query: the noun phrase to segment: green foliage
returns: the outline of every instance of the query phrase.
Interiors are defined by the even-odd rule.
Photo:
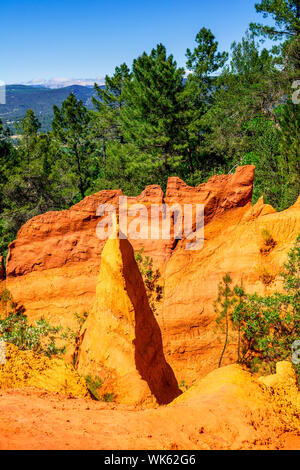
[[[221,285],[217,306],[223,299],[221,315],[217,320],[219,324],[225,316],[238,331],[238,361],[250,367],[254,372],[262,368],[269,368],[269,372],[274,372],[276,361],[291,359],[293,342],[300,339],[300,234],[289,253],[287,261],[284,265],[281,274],[284,292],[275,292],[271,295],[265,296],[260,296],[256,294],[250,295],[246,293],[242,286],[231,287],[231,280],[229,276],[225,276]]]
[[[90,164],[90,159],[93,149],[93,144],[89,138],[90,132],[90,123],[91,117],[81,100],[77,101],[75,95],[71,93],[69,97],[63,102],[61,109],[54,105],[54,118],[52,124],[54,137],[58,140],[61,149],[70,163],[70,170],[75,172],[78,182],[78,188],[83,199],[85,192],[88,187],[89,179],[92,175]]]
[[[104,400],[102,401],[109,402],[113,402],[115,398],[114,399],[114,394],[112,393],[105,393],[102,398]]]
[[[299,122],[299,106],[282,101],[287,91],[288,81],[285,72],[280,73],[277,66],[278,56],[272,54],[265,49],[261,51],[254,37],[248,34],[240,43],[233,43],[231,63],[218,78],[216,95],[214,104],[202,118],[202,125],[207,129],[204,138],[204,146],[213,158],[219,157],[224,172],[233,171],[237,165],[255,164],[256,168],[256,174],[253,198],[254,203],[263,195],[266,202],[280,210],[285,209],[294,203],[299,193],[299,140],[298,136]]]
[[[299,0],[260,0],[260,3],[255,4],[256,11],[263,14],[264,18],[271,16],[277,26],[274,27],[251,23],[251,29],[258,34],[261,34],[272,39],[283,39],[281,38],[297,36],[300,34],[300,4]]]
[[[186,384],[185,380],[182,380],[179,385],[180,390],[183,392],[187,391],[190,387],[190,386]]]
[[[86,312],[81,313],[83,314],[78,314],[77,311],[74,315],[77,321],[80,328],[82,327],[86,320],[88,316],[88,313]]]
[[[0,316],[0,339],[14,344],[21,350],[33,350],[39,353],[49,356],[64,354],[67,345],[73,344],[77,345],[80,329],[86,320],[88,315],[85,311],[82,315],[75,314],[79,327],[77,330],[73,330],[59,326],[51,326],[43,317],[33,322],[29,323],[28,318],[24,313],[23,307],[16,304],[13,299],[11,293],[8,289],[4,289],[0,294],[1,309]]]
[[[187,61],[186,63],[188,70],[193,71],[197,76],[209,81],[212,74],[216,72],[223,67],[228,57],[228,54],[224,52],[217,52],[218,47],[218,43],[211,31],[203,27],[197,35],[195,40],[197,45],[192,53],[190,49],[187,49],[186,54]]]
[[[89,375],[85,377],[85,378],[88,390],[89,390],[93,397],[97,400],[101,400],[101,398],[99,394],[99,389],[102,385],[102,381],[101,378],[97,377],[92,377]]]
[[[89,375],[85,377],[85,379],[87,387],[93,398],[99,401],[110,402],[114,402],[115,397],[113,393],[109,393],[107,392],[102,395],[100,395],[100,390],[98,390],[102,387],[103,383],[102,379],[99,377],[93,377]]]
[[[150,54],[143,53],[140,57],[133,62],[132,78],[127,84],[124,90],[124,96],[126,104],[121,111],[121,122],[125,140],[129,143],[133,143],[141,155],[145,171],[157,176],[159,182],[163,181],[162,176],[170,174],[175,171],[182,158],[176,147],[179,143],[180,125],[179,115],[180,111],[180,103],[179,96],[183,89],[183,69],[178,67],[172,55],[167,56],[166,49],[162,44],[158,44],[156,48],[152,50]]]
[[[229,334],[229,323],[230,319],[229,315],[233,305],[235,301],[234,294],[231,289],[232,278],[227,273],[223,278],[222,282],[219,284],[219,288],[218,297],[215,303],[215,311],[218,315],[216,319],[217,326],[225,329],[225,337],[224,344],[219,361],[218,367],[221,368],[223,358],[228,344]]]
[[[251,25],[250,32],[231,46],[230,62],[228,53],[219,50],[218,41],[210,30],[204,27],[196,35],[194,48],[187,48],[186,59],[187,79],[163,44],[158,44],[150,53],[144,52],[129,67],[124,63],[115,68],[113,75],[105,77],[105,87],[96,85],[94,90],[76,86],[53,90],[11,85],[7,87],[8,103],[13,101],[17,107],[1,105],[7,121],[13,119],[13,130],[19,134],[17,140],[10,138],[11,131],[0,122],[0,253],[7,255],[9,243],[14,240],[20,227],[31,218],[44,212],[66,209],[86,196],[104,189],[122,189],[125,194],[136,196],[149,184],[160,184],[165,191],[168,177],[179,176],[189,185],[201,184],[215,174],[232,173],[238,165],[254,164],[256,168],[253,202],[263,195],[265,201],[278,210],[285,209],[295,202],[300,192],[299,119],[300,106],[292,103],[293,83],[300,75],[299,0],[262,0],[256,4],[256,10],[275,21],[274,27],[263,25]],[[281,42],[269,49],[261,47],[261,35]],[[52,120],[52,132],[44,126]],[[49,106],[55,103],[53,115]]]
[[[93,97],[93,103],[97,111],[95,115],[93,128],[94,134],[102,143],[103,158],[106,159],[106,146],[108,141],[116,140],[124,144],[124,139],[122,133],[120,119],[121,110],[125,104],[124,91],[131,78],[130,70],[125,63],[116,68],[113,77],[105,76],[105,89],[95,84],[95,90],[98,98]]]
[[[203,171],[206,159],[201,150],[201,146],[203,141],[204,129],[201,119],[210,108],[214,101],[216,86],[216,79],[213,74],[223,67],[228,58],[228,54],[224,52],[218,52],[218,43],[210,30],[202,28],[195,38],[196,46],[193,51],[187,48],[186,55],[187,60],[186,66],[190,73],[187,78],[183,91],[180,96],[181,110],[180,118],[182,122],[181,137],[182,141],[180,147],[184,157],[183,161],[184,175],[185,179],[189,178],[189,175],[196,175],[191,178],[191,183],[199,172]],[[215,163],[211,160],[209,163],[210,167]]]
[[[163,287],[161,284],[161,274],[158,269],[154,270],[153,267],[153,260],[148,256],[144,256],[144,249],[142,248],[139,252],[135,252],[135,259],[143,278],[150,306],[153,312],[156,312],[157,304],[162,300],[163,294]]]
[[[60,348],[56,346],[56,341],[58,338],[58,334],[61,330],[61,327],[53,327],[43,318],[37,320],[32,324],[28,324],[28,318],[20,313],[10,313],[5,317],[0,319],[0,337],[3,341],[14,344],[21,350],[33,350],[39,353],[45,354],[48,356],[58,355],[64,353],[64,348]]]

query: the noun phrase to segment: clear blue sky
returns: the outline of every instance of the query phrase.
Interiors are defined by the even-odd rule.
[[[70,0],[0,0],[0,42],[1,46],[0,65],[0,79],[8,83],[18,83],[40,78],[50,79],[56,77],[81,78],[91,78],[102,77],[113,72],[115,66],[123,62],[131,65],[133,59],[144,51],[148,51],[161,41],[174,56],[180,66],[184,66],[186,47],[193,48],[195,36],[202,26],[210,28],[217,38],[222,50],[228,50],[232,42],[241,38],[251,21],[263,21],[262,16],[256,14],[254,6],[256,0],[176,0],[105,0],[88,0],[84,1]]]

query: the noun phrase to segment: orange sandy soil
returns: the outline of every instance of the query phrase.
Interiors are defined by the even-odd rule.
[[[105,450],[118,449],[122,450],[139,449],[168,449],[172,450],[206,448],[195,442],[195,434],[201,432],[204,438],[206,430],[199,430],[192,415],[185,415],[184,420],[170,419],[167,412],[168,407],[162,407],[158,410],[140,410],[128,406],[111,403],[97,402],[90,399],[72,398],[32,388],[25,389],[13,389],[0,391],[0,449],[100,449]],[[275,447],[259,445],[250,447],[261,449],[300,449],[300,437],[293,433],[282,433],[276,440]],[[210,442],[210,448],[222,448],[223,436],[205,436]],[[165,416],[160,416],[160,411],[166,412]]]

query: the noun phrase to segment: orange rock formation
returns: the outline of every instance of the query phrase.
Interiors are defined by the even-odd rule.
[[[99,217],[95,216],[99,204],[111,204],[118,207],[118,199],[122,194],[121,190],[111,191],[105,190],[88,197],[68,210],[57,212],[49,212],[33,218],[21,228],[15,241],[11,243],[7,260],[7,288],[11,290],[15,301],[24,305],[27,314],[32,318],[40,318],[41,312],[53,321],[72,323],[74,312],[90,311],[94,303],[100,256],[105,243],[96,237],[96,228]],[[207,220],[232,208],[244,206],[251,201],[254,172],[254,166],[238,168],[234,175],[213,177],[208,182],[193,188],[186,185],[178,178],[170,178],[165,198],[160,187],[156,185],[147,187],[140,196],[128,198],[128,204],[144,203],[148,208],[150,204],[175,203],[183,204],[187,202],[204,203]],[[163,268],[172,254],[175,246],[174,240],[130,240],[135,250],[144,247],[145,254],[153,258],[155,265]]]
[[[161,333],[150,307],[141,274],[136,263],[132,247],[126,239],[111,238],[107,241],[101,256],[101,266],[99,278],[96,290],[96,301],[92,312],[89,316],[81,332],[82,343],[79,350],[78,359],[78,370],[82,375],[99,376],[104,380],[104,387],[101,387],[101,393],[113,393],[117,401],[129,404],[143,403],[153,395],[159,404],[169,403],[181,393],[172,370],[166,362],[163,351]]]
[[[75,369],[61,358],[50,358],[44,355],[40,355],[30,350],[19,350],[15,345],[7,343],[5,349],[5,363],[0,365],[0,389],[10,389],[28,387],[35,387],[41,389],[66,395],[70,397],[88,397],[89,393],[84,379],[80,377]]]
[[[95,402],[88,398],[68,398],[35,389],[39,388],[73,396],[87,397],[85,382],[72,367],[61,359],[41,358],[31,351],[19,352],[10,344],[6,364],[0,367],[0,449],[52,449],[262,449],[299,448],[299,394],[290,362],[278,363],[276,375],[256,379],[236,364],[216,369],[223,340],[221,333],[216,333],[213,303],[217,296],[218,284],[225,273],[229,273],[235,283],[242,283],[248,292],[268,293],[281,288],[279,271],[300,230],[300,199],[288,210],[278,213],[261,199],[252,207],[251,202],[254,166],[237,168],[235,175],[217,176],[193,189],[177,178],[170,178],[165,197],[159,186],[148,186],[138,198],[128,198],[129,205],[143,203],[150,215],[150,204],[177,204],[196,203],[205,205],[205,237],[203,249],[196,251],[186,251],[185,240],[121,240],[112,238],[105,243],[96,237],[97,216],[96,211],[99,204],[108,203],[116,207],[122,191],[103,191],[88,197],[67,211],[47,213],[34,218],[22,227],[16,240],[11,244],[7,261],[7,280],[1,280],[1,286],[9,289],[15,301],[24,306],[26,314],[32,319],[44,316],[52,322],[72,326],[75,312],[90,312],[82,329],[77,357],[77,367],[80,374],[105,379],[100,394],[113,393],[118,404]],[[142,247],[161,270],[165,293],[154,317],[150,309],[143,282],[134,258],[133,248],[137,250]],[[169,404],[155,409],[137,409],[136,404],[153,405],[153,395],[159,404]],[[226,354],[224,363],[236,362],[235,351],[233,347]],[[178,387],[177,380],[191,387],[181,395]],[[266,247],[265,233],[273,242]]]

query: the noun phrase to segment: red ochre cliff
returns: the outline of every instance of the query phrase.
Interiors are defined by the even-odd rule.
[[[300,200],[287,210],[279,213],[260,199],[256,205],[251,205],[254,171],[254,166],[238,167],[234,174],[214,176],[209,181],[194,188],[188,186],[178,178],[169,178],[165,196],[159,186],[149,186],[136,198],[128,197],[128,205],[143,203],[150,214],[150,204],[204,204],[205,221],[203,249],[196,251],[185,250],[185,241],[167,240],[129,240],[135,251],[144,248],[144,254],[153,258],[154,266],[161,270],[164,295],[155,315],[162,337],[165,358],[172,368],[178,381],[192,382],[217,367],[217,362],[222,346],[222,338],[215,330],[215,316],[213,303],[217,296],[218,285],[224,274],[229,272],[234,282],[241,282],[249,292],[267,293],[279,287],[278,274],[281,266],[300,229]],[[97,280],[99,273],[101,254],[106,242],[97,238],[96,229],[99,219],[96,214],[99,204],[111,204],[117,208],[121,190],[111,191],[102,191],[86,198],[68,210],[47,213],[33,218],[21,228],[15,241],[10,245],[6,271],[6,287],[10,290],[15,301],[24,307],[27,315],[32,319],[44,316],[54,323],[73,326],[74,322],[74,313],[91,312],[95,310]],[[262,254],[262,230],[268,230],[277,243],[269,253]],[[273,281],[266,287],[261,280],[261,274],[266,268],[270,274]],[[236,358],[233,351],[228,350],[224,364],[235,362]]]

